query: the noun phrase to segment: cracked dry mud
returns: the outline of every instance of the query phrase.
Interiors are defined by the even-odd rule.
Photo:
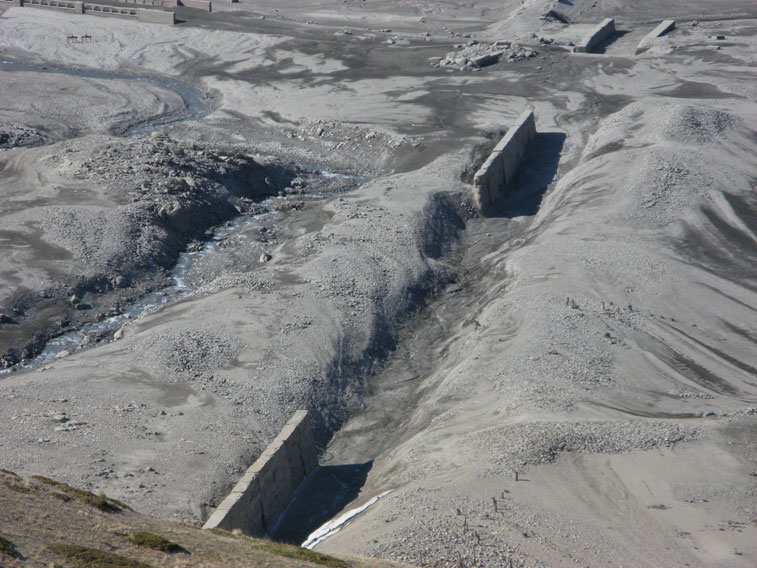
[[[0,218],[0,450],[0,467],[25,475],[41,474],[124,501],[140,512],[201,523],[297,408],[307,407],[317,415],[323,465],[368,464],[364,483],[348,510],[392,490],[316,550],[386,558],[423,566],[752,566],[757,555],[756,477],[757,388],[755,267],[757,263],[757,80],[757,11],[753,2],[549,1],[399,2],[264,0],[214,5],[212,14],[178,8],[179,25],[170,27],[27,8],[6,8],[0,16],[0,59],[26,65],[0,67]],[[45,366],[23,366],[53,336],[118,313],[135,298],[164,286],[180,253],[197,248],[213,228],[241,215],[251,217],[185,274],[193,293],[128,320],[116,336],[104,334]],[[486,217],[474,211],[471,197],[473,172],[525,108],[533,108],[538,131],[505,198]],[[595,54],[575,54],[571,48],[604,17],[615,17],[618,33]],[[676,28],[636,55],[637,43],[664,18],[676,18]],[[199,93],[208,113],[189,114],[177,82]],[[67,44],[64,37],[87,28],[92,44]],[[272,212],[254,217],[271,195],[279,200]]]

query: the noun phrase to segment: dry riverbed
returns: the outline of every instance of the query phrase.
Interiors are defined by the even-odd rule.
[[[125,501],[140,512],[201,522],[297,407],[316,411],[324,465],[367,464],[367,478],[351,509],[392,490],[315,550],[383,557],[424,566],[749,566],[757,555],[754,489],[757,387],[755,383],[756,139],[754,6],[735,0],[716,15],[707,2],[671,2],[665,14],[650,0],[622,8],[610,1],[558,3],[570,24],[544,17],[553,2],[369,3],[301,1],[228,4],[172,28],[13,7],[0,16],[0,58],[38,67],[1,69],[2,89],[14,101],[0,112],[0,347],[7,373],[0,374],[0,467],[24,474],[42,474]],[[471,174],[523,109],[534,108],[538,133],[508,197],[486,218],[471,207]],[[177,280],[172,265],[231,219],[236,224],[181,275],[189,293],[133,317],[46,365],[28,366],[49,337],[122,314],[130,302]],[[597,54],[574,54],[571,45],[591,23],[615,15],[620,33]],[[676,29],[636,56],[635,43],[664,16],[680,19]],[[98,22],[92,46],[59,40],[84,19]],[[86,77],[44,70],[45,66],[116,74]],[[188,92],[208,110],[189,113]]]

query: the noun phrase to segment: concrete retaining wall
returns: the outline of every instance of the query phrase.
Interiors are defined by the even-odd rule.
[[[150,23],[168,24],[173,25],[175,22],[175,15],[173,12],[157,10],[150,10],[141,8],[137,10],[137,16],[139,21]]]
[[[615,33],[615,23],[613,18],[607,18],[590,31],[591,32],[576,46],[575,51],[580,52],[589,53],[600,43]]]
[[[75,13],[102,16],[112,16],[133,18],[143,22],[152,23],[175,24],[175,14],[171,12],[158,10],[151,10],[135,7],[106,5],[79,1],[59,0],[14,0],[10,5],[19,6],[26,6],[46,8],[61,9]],[[169,4],[178,0],[126,0],[133,3],[148,4]],[[7,0],[0,0],[4,5]]]
[[[535,138],[536,131],[533,111],[527,110],[522,113],[515,124],[509,130],[474,176],[474,198],[480,210],[484,211],[505,195],[507,185],[513,178],[528,145]]]
[[[83,14],[83,2],[79,1],[53,0],[23,0],[21,5],[34,7],[47,8],[61,9],[75,13]]]
[[[21,7],[22,5],[22,0],[0,0],[0,7],[5,7],[3,8],[12,7]]]
[[[249,536],[264,536],[273,526],[292,500],[295,491],[307,475],[318,466],[318,457],[309,416],[306,410],[296,412],[276,438],[250,467],[204,525],[203,529],[220,528],[229,530],[238,529]]]
[[[198,9],[210,12],[212,12],[212,5],[210,0],[180,0],[180,4],[186,7]]]
[[[653,30],[644,37],[638,45],[636,51],[637,54],[648,49],[651,45],[654,39],[663,35],[675,28],[675,20],[664,20]]]
[[[90,15],[127,17],[132,18],[137,18],[137,8],[125,7],[120,7],[102,4],[84,3],[84,13]]]
[[[178,7],[178,0],[117,0],[120,2],[128,4],[137,4],[150,6],[163,7]]]

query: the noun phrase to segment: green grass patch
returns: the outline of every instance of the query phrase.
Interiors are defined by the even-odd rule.
[[[17,549],[15,545],[9,540],[1,536],[0,537],[0,554],[12,558],[17,559],[21,559],[22,557],[21,553]]]
[[[150,565],[119,555],[99,550],[81,546],[62,543],[56,543],[48,546],[48,549],[55,554],[63,557],[76,568],[151,568]]]
[[[15,492],[25,494],[31,494],[35,491],[30,487],[14,481],[4,481],[3,484],[9,489]]]
[[[187,550],[178,544],[158,535],[149,532],[141,531],[131,533],[128,539],[131,544],[156,550],[168,553],[188,552]]]
[[[77,489],[63,483],[41,476],[32,476],[32,478],[44,484],[54,488],[66,495],[77,499],[99,510],[109,513],[117,513],[126,510],[131,510],[129,506],[117,500],[106,497],[101,497],[87,491]],[[56,498],[61,498],[56,495]]]
[[[351,568],[351,565],[344,561],[339,559],[300,547],[269,541],[270,542],[254,543],[256,549],[270,553],[275,555],[298,560],[310,562],[331,568]]]

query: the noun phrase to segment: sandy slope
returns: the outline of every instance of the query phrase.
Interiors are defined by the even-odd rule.
[[[750,20],[685,24],[637,58],[628,39],[609,45],[605,56],[574,55],[566,48],[577,30],[539,19],[549,2],[375,4],[300,3],[243,5],[237,14],[212,14],[172,29],[105,20],[97,50],[50,41],[78,20],[51,12],[10,9],[0,21],[0,44],[7,53],[43,61],[183,77],[212,96],[213,114],[167,131],[180,144],[225,147],[366,173],[374,178],[352,193],[251,223],[191,276],[200,288],[191,297],[126,325],[123,339],[0,381],[0,465],[20,472],[44,473],[130,501],[138,510],[202,519],[297,406],[319,410],[324,427],[338,430],[324,457],[326,464],[374,462],[355,507],[390,487],[394,491],[318,548],[410,560],[421,565],[748,566],[754,556],[755,362],[754,351],[755,182],[754,25]],[[467,181],[496,136],[527,106],[535,108],[539,133],[511,198],[493,218],[478,218],[467,205]],[[478,40],[519,40],[539,51],[538,57],[469,72],[432,66],[474,32]],[[96,138],[84,137],[41,149],[9,151],[1,157],[16,189],[37,173],[35,156],[55,156],[65,143],[84,148]],[[620,22],[646,22],[659,16],[651,3],[571,3],[584,24],[617,9]],[[2,208],[33,216],[45,203],[28,204],[16,190],[3,196]],[[81,426],[57,431],[54,414],[64,412]],[[708,6],[674,3],[675,14],[698,14]],[[114,90],[128,101],[146,96],[123,85]],[[38,194],[48,199],[53,185],[37,178]],[[733,1],[733,14],[750,8]]]

